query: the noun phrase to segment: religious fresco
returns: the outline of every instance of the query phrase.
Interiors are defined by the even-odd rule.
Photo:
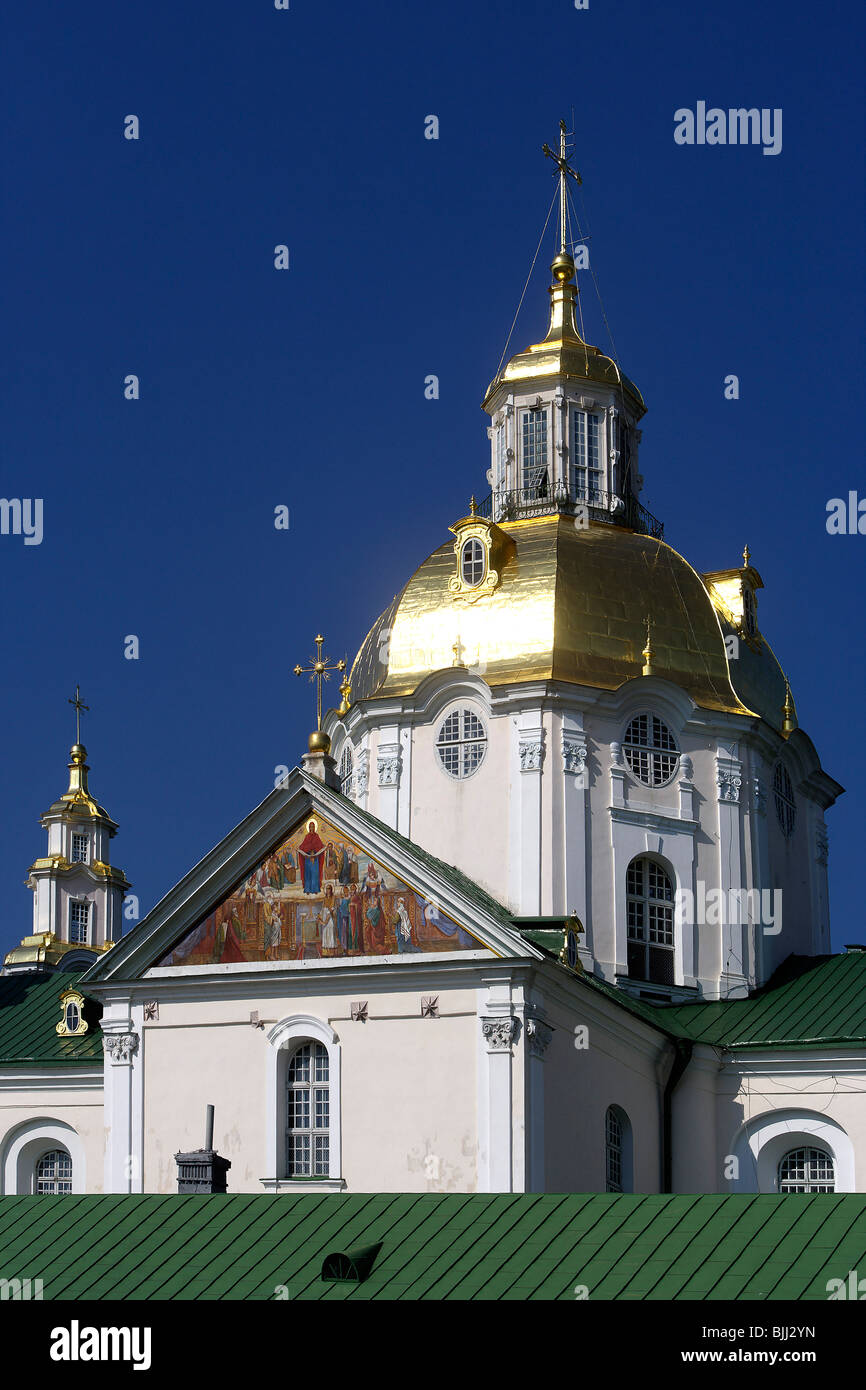
[[[252,871],[232,893],[157,963],[162,966],[228,964],[401,954],[438,953],[478,949],[484,945],[446,916],[432,899],[416,892],[357,844],[317,815],[310,815]]]

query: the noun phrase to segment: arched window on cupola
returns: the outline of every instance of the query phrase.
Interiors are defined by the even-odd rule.
[[[339,770],[340,787],[342,794],[352,800],[354,793],[354,756],[351,744],[347,741],[344,745],[340,759]]]
[[[543,407],[534,407],[521,411],[521,488],[524,495],[521,500],[527,502],[546,498],[549,492],[548,475],[548,421],[547,410]]]
[[[674,886],[671,878],[663,866],[649,856],[639,856],[630,863],[627,870],[627,968],[629,978],[666,985],[675,984]]]

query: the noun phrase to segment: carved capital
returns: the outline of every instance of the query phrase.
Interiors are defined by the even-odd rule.
[[[133,1057],[138,1053],[139,1043],[139,1035],[133,1031],[125,1033],[105,1034],[103,1038],[104,1050],[114,1065],[131,1064]]]
[[[540,771],[542,764],[544,752],[543,735],[539,730],[538,734],[520,736],[518,749],[521,772]]]
[[[499,1052],[510,1051],[512,1045],[518,1038],[520,1027],[519,1021],[516,1017],[493,1018],[487,1017],[481,1019],[483,1037],[487,1043],[489,1052]]]
[[[766,815],[767,805],[767,792],[766,785],[762,778],[756,775],[752,779],[752,801],[755,812],[759,815]]]
[[[726,758],[717,758],[717,776],[718,800],[723,803],[738,803],[740,798],[740,791],[742,784],[742,764],[734,759]]]
[[[389,744],[381,746],[377,756],[377,766],[378,782],[380,786],[395,786],[399,784],[401,769],[401,757],[399,744]]]
[[[587,760],[587,745],[582,739],[564,734],[562,740],[562,755],[564,772],[582,777],[585,775]]]

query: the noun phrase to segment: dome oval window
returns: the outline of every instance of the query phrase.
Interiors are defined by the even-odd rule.
[[[472,775],[482,763],[486,750],[487,738],[484,726],[476,714],[468,708],[454,709],[445,719],[439,729],[436,744],[439,760],[446,773],[452,777],[462,780]]]
[[[461,556],[461,573],[464,583],[472,588],[476,586],[483,580],[485,569],[485,557],[484,548],[479,540],[475,538],[469,538],[462,547]]]

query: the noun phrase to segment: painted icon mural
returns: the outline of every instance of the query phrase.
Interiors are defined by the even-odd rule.
[[[162,966],[227,964],[251,962],[446,952],[479,949],[484,945],[442,912],[433,900],[414,890],[373,857],[318,815],[310,815],[252,871],[232,893],[158,962]]]

